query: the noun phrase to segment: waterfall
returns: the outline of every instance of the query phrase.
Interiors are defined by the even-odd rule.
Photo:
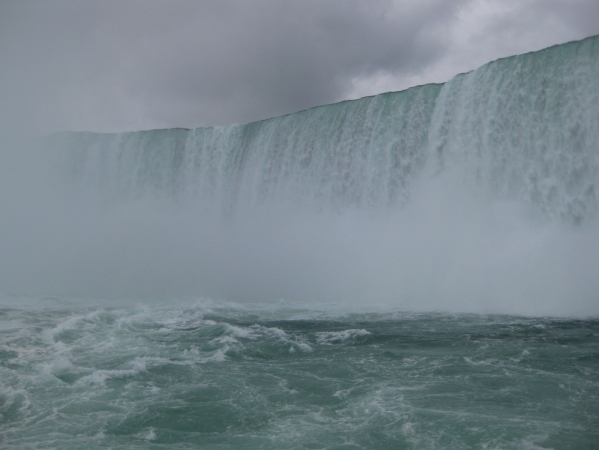
[[[413,310],[523,313],[532,314],[598,314],[599,232],[598,207],[599,171],[599,36],[497,61],[441,84],[434,84],[328,105],[244,125],[143,131],[116,134],[58,133],[42,139],[43,152],[38,148],[18,164],[1,164],[0,290],[25,294],[125,298],[207,297],[245,301],[336,301],[370,305],[380,303]]]
[[[498,199],[521,201],[534,206],[545,215],[579,222],[596,214],[599,165],[599,36],[531,53],[497,60],[469,73],[458,75],[447,83],[428,85],[315,108],[297,113],[243,125],[186,129],[155,130],[117,134],[61,133],[50,138],[53,147],[63,150],[63,161],[71,174],[88,186],[94,185],[112,199],[170,195],[200,197],[207,201],[252,205],[273,201],[305,205],[319,209],[372,208],[405,204],[415,179],[434,176],[449,170],[459,173],[469,187],[483,190]]]

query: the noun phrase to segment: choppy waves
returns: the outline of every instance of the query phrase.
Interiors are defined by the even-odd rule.
[[[0,442],[3,448],[303,448],[590,448],[599,438],[599,356],[599,321],[591,320],[409,313],[398,311],[363,311],[325,307],[218,304],[210,301],[176,302],[164,307],[149,304],[76,307],[59,299],[12,299],[0,313]]]

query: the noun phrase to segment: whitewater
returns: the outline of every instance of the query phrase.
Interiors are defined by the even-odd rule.
[[[502,59],[448,81],[320,107],[249,124],[117,133],[64,132],[35,139],[4,139],[0,176],[0,448],[188,448],[453,449],[594,448],[599,435],[599,36]]]

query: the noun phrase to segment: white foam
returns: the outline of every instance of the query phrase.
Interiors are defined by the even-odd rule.
[[[327,344],[329,345],[343,343],[350,341],[355,341],[359,337],[364,336],[372,334],[366,330],[362,329],[350,329],[341,331],[333,332],[316,332],[317,340],[320,344]]]
[[[117,379],[128,378],[133,377],[141,371],[134,369],[121,369],[119,370],[97,370],[91,374],[83,377],[77,380],[75,384],[79,386],[97,384],[103,385],[107,380],[113,379]]]

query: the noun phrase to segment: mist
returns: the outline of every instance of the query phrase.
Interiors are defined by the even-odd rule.
[[[217,300],[382,306],[408,310],[579,316],[599,314],[599,228],[597,195],[599,182],[597,83],[599,38],[595,37],[493,62],[441,85],[434,84],[316,108],[245,125],[108,134],[62,133],[35,139],[4,136],[0,158],[0,292],[16,295],[73,297],[83,299],[167,299],[208,297]]]
[[[161,300],[203,297],[241,302],[335,303],[410,310],[543,315],[598,315],[596,295],[599,290],[599,227],[596,218],[579,225],[543,219],[527,203],[495,200],[487,194],[469,190],[461,178],[452,174],[430,178],[424,175],[414,187],[410,201],[398,208],[348,208],[343,211],[320,210],[287,202],[272,202],[261,205],[240,205],[232,212],[196,197],[176,200],[149,196],[135,200],[109,202],[96,191],[76,188],[60,177],[59,160],[42,156],[39,149],[20,150],[19,157],[3,158],[0,275],[1,290],[12,295],[42,296],[53,295],[86,299],[150,299]],[[39,141],[29,141],[29,147],[39,145]]]

